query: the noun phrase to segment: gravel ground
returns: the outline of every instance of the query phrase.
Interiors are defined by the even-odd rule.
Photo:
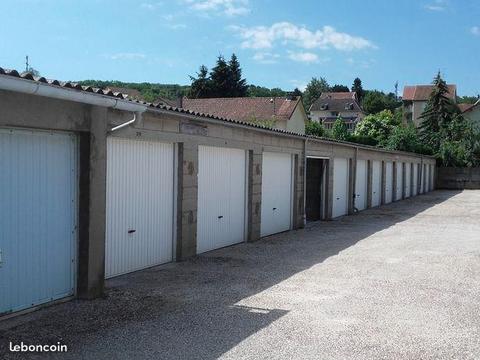
[[[109,280],[105,298],[88,301],[74,301],[54,306],[0,323],[0,359],[46,358],[46,355],[14,354],[7,352],[8,342],[38,344],[63,342],[70,352],[49,357],[65,359],[321,359],[480,359],[480,191],[437,191],[432,193],[367,211],[335,221],[309,224],[306,229],[273,236],[252,244],[244,244],[211,252],[185,262],[166,265]]]

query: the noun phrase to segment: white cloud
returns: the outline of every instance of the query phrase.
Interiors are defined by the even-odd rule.
[[[425,5],[424,8],[430,11],[440,12],[446,10],[447,3],[446,0],[436,0],[431,3]]]
[[[480,27],[478,26],[473,26],[470,30],[472,34],[476,36],[480,36]]]
[[[317,63],[319,62],[319,58],[316,54],[309,52],[291,52],[290,50],[288,57],[292,60],[299,62],[308,63]]]
[[[304,49],[311,49],[318,48],[323,49],[334,48],[338,50],[347,51],[368,48],[377,48],[372,42],[364,38],[336,31],[332,26],[325,26],[321,29],[312,31],[303,26],[298,26],[288,22],[281,22],[273,24],[269,27],[263,26],[258,26],[249,28],[245,27],[233,26],[229,28],[236,32],[243,40],[241,45],[243,48],[260,49],[267,49],[272,48],[278,42],[292,44]]]
[[[277,62],[277,59],[281,56],[279,55],[274,53],[266,52],[256,52],[252,58],[256,61],[263,64],[272,64]]]
[[[182,0],[183,3],[187,4],[189,8],[202,14],[208,14],[212,13],[218,15],[236,16],[249,14],[250,10],[249,5],[249,0]]]
[[[150,10],[154,10],[159,7],[163,5],[163,2],[157,2],[153,3],[147,2],[143,2],[145,3],[141,3],[140,6],[143,9]]]
[[[128,53],[119,53],[108,55],[106,56],[109,58],[113,60],[134,60],[145,59],[146,57],[146,55],[142,53],[130,53],[126,52]]]
[[[305,92],[308,82],[309,81],[303,81],[295,79],[288,81],[294,86],[292,87],[297,88],[303,92],[304,90]]]

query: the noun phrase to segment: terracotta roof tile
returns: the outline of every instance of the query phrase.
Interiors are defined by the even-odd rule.
[[[202,113],[207,113],[225,118],[229,118],[247,122],[256,119],[260,120],[279,119],[289,120],[292,115],[296,107],[300,101],[300,96],[293,99],[289,99],[285,97],[243,97],[241,98],[220,98],[194,99],[184,98],[182,101],[183,108]]]
[[[404,88],[403,95],[402,99],[408,101],[427,101],[432,93],[434,86],[432,85],[417,85],[413,86],[405,86]],[[450,99],[455,100],[456,94],[456,85],[450,84],[446,86],[449,88],[448,96]]]

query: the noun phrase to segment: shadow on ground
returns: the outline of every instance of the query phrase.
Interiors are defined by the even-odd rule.
[[[77,300],[48,308],[0,323],[0,358],[26,358],[26,354],[13,354],[8,352],[8,343],[48,344],[60,342],[69,346],[69,353],[56,356],[63,358],[96,358],[100,359],[159,358],[212,359],[217,358],[253,334],[261,330],[289,312],[282,309],[262,309],[236,305],[241,300],[261,292],[310,267],[319,263],[379,231],[387,229],[398,222],[402,222],[459,193],[458,191],[438,191],[366,211],[356,215],[329,222],[311,223],[304,229],[265,238],[258,242],[239,245],[214,251],[181,263],[175,263],[157,267],[109,280],[105,298],[88,301]]]

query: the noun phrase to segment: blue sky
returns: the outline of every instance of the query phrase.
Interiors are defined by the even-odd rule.
[[[364,0],[307,1],[241,0],[113,0],[2,0],[3,15],[0,24],[0,67],[24,69],[24,55],[29,54],[31,65],[47,77],[68,80],[95,79],[189,84],[189,74],[195,74],[201,64],[211,67],[219,53],[229,57],[233,51],[239,56],[248,83],[285,89],[302,88],[313,76],[326,78],[330,84],[338,83],[350,86],[355,77],[361,77],[365,88],[392,91],[397,80],[401,90],[404,84],[429,83],[437,70],[441,70],[448,82],[457,84],[460,95],[480,94],[480,0],[406,0],[402,1]]]

